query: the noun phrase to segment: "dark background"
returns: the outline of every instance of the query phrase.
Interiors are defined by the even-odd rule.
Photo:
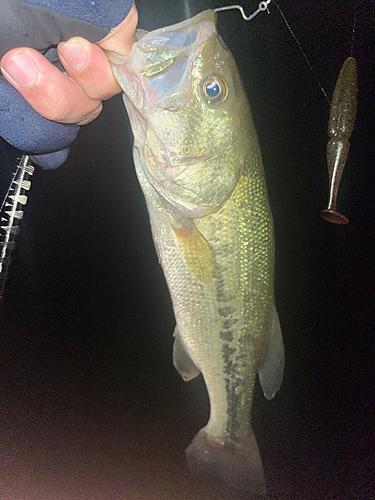
[[[83,128],[71,149],[69,160],[56,172],[36,169],[0,311],[0,389],[1,393],[0,448],[0,499],[5,500],[155,500],[239,499],[248,497],[191,479],[184,465],[184,449],[208,418],[208,402],[202,378],[184,384],[172,366],[171,355],[174,320],[169,295],[153,247],[146,208],[134,171],[131,155],[132,136],[120,96],[105,103],[103,114],[93,123]],[[266,401],[257,385],[254,404],[253,423],[264,464],[270,499],[375,499],[374,291],[375,205],[374,119],[374,2],[335,0],[278,1],[321,83],[330,98],[342,63],[351,52],[354,11],[357,6],[353,51],[358,63],[358,114],[349,157],[340,189],[338,209],[351,220],[348,226],[336,226],[321,220],[319,213],[326,203],[328,190],[325,154],[329,106],[275,6],[247,24],[236,11],[219,14],[218,29],[237,60],[251,103],[262,149],[276,233],[276,299],[285,342],[286,366],[283,387],[273,401]],[[137,1],[141,28],[152,30],[186,18],[184,1]],[[204,9],[229,3],[189,1],[192,16]],[[253,12],[258,2],[246,2],[246,11]]]

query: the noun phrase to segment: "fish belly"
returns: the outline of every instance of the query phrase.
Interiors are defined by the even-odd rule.
[[[186,353],[204,377],[210,400],[210,418],[205,428],[200,431],[187,450],[188,463],[194,471],[217,475],[236,488],[259,493],[264,492],[263,469],[256,442],[251,427],[251,408],[256,373],[266,355],[274,316],[273,281],[274,254],[272,221],[263,174],[256,175],[257,170],[262,170],[262,165],[256,165],[244,173],[230,199],[217,213],[195,220],[196,226],[211,247],[217,266],[209,283],[202,284],[191,273],[185,263],[172,228],[174,213],[166,207],[145,176],[136,148],[134,155],[137,174],[146,199],[155,244],[170,292],[177,324],[176,334]],[[261,162],[260,157],[255,155],[254,162]]]

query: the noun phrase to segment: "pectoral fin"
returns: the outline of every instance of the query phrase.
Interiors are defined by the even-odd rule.
[[[184,220],[184,221],[180,228],[172,227],[185,262],[189,270],[195,277],[199,281],[203,284],[207,284],[211,282],[216,266],[216,261],[209,243],[190,220]]]
[[[276,393],[279,389],[282,383],[284,367],[284,349],[283,342],[279,320],[276,310],[275,309],[273,324],[270,341],[267,354],[262,366],[258,369],[260,383],[265,396],[269,400],[273,398]]]
[[[180,374],[184,381],[188,381],[194,378],[199,375],[200,371],[195,365],[187,352],[179,333],[177,325],[174,332],[175,338],[173,348],[173,362],[176,369]]]

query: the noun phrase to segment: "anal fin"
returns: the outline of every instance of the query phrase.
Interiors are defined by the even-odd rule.
[[[174,333],[175,338],[173,348],[173,362],[176,369],[180,374],[184,381],[189,381],[193,379],[200,374],[200,370],[196,366],[189,355],[181,338],[178,329],[177,324]]]
[[[262,365],[258,371],[260,383],[265,396],[269,400],[273,398],[280,387],[282,382],[285,362],[284,357],[284,348],[281,330],[278,315],[275,309],[270,341],[266,357]]]

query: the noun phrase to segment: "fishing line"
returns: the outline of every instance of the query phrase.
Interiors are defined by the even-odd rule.
[[[191,11],[189,3],[189,0],[184,0],[185,11],[186,19],[188,19],[192,17],[191,15]]]
[[[315,72],[308,58],[295,34],[292,29],[281,9],[278,5],[274,0],[272,0],[273,4],[275,5],[279,12],[289,31],[296,43],[298,47],[301,52],[303,57],[314,77],[326,100],[330,107],[331,104],[330,101]]]
[[[357,18],[356,19],[357,13],[357,5],[356,5],[354,13],[353,25],[352,30],[352,40],[351,47],[350,56],[353,57],[353,53],[354,45],[355,34]]]
[[[330,102],[327,95],[309,61],[306,54],[281,9],[278,5],[274,0],[267,0],[259,3],[258,9],[252,14],[247,17],[242,6],[238,5],[227,6],[214,9],[214,12],[227,11],[227,10],[238,9],[241,13],[242,16],[245,21],[250,21],[261,12],[266,11],[269,13],[268,5],[272,2],[278,10],[281,16],[289,31],[297,45],[303,57],[314,77],[326,100],[330,107]]]

